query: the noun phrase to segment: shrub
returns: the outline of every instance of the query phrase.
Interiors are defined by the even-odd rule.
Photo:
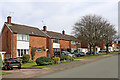
[[[24,54],[23,57],[23,62],[25,62],[25,63],[29,61],[30,57],[28,54]]]
[[[19,58],[18,59],[20,62],[22,66],[22,63],[23,59]]]
[[[67,56],[68,60],[73,61],[74,60],[71,56]]]
[[[61,60],[68,60],[68,57],[66,55],[62,55],[60,59]]]
[[[56,57],[53,57],[54,62],[57,63],[60,61],[60,58],[55,56]]]
[[[37,66],[38,65],[48,65],[53,64],[53,62],[51,58],[45,57],[40,57],[36,59]]]

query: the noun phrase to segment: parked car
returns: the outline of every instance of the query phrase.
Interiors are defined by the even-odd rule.
[[[65,55],[70,56],[73,58],[77,57],[75,55],[70,53],[67,51],[56,51],[58,52],[54,52],[54,56],[59,57],[61,57],[61,55]]]
[[[83,56],[86,54],[84,52],[80,52],[76,51],[72,53],[74,54],[78,57]]]
[[[106,49],[103,49],[99,51],[99,53],[103,53],[107,51]]]
[[[114,49],[115,52],[119,52],[120,50],[120,49]]]
[[[66,51],[62,51],[63,56],[64,55],[71,56],[72,58],[76,58],[75,54],[71,54],[70,52]]]
[[[5,59],[3,63],[3,69],[7,69],[5,70],[16,68],[21,69],[21,65],[20,61],[16,58],[8,58],[10,59]]]
[[[90,51],[86,53],[86,54],[90,55]],[[92,51],[92,54],[94,54],[94,51]],[[97,55],[97,52],[96,53]]]

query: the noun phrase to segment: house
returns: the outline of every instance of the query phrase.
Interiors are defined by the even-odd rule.
[[[77,39],[73,36],[65,34],[65,32],[63,29],[62,33],[55,32],[51,31],[47,31],[47,27],[45,26],[43,27],[43,31],[47,36],[47,46],[48,50],[47,54],[48,52],[48,57],[53,57],[54,56],[54,52],[59,51],[68,51],[72,53],[73,52],[75,51],[73,50],[77,50]]]
[[[1,33],[1,37],[2,41],[0,42],[2,42],[1,47],[2,45],[2,50],[0,51],[5,51],[6,53],[5,55],[4,53],[4,58],[8,58],[12,57],[10,58],[22,57],[23,54],[30,54],[30,58],[32,58],[31,48],[32,50],[32,48],[36,48],[39,50],[36,50],[34,60],[38,58],[39,57],[43,56],[47,56],[47,50],[46,52],[47,45],[47,41],[46,43],[47,37],[42,31],[37,28],[29,26],[23,25],[12,23],[11,22],[11,16],[8,16],[7,18],[7,22],[4,23]]]
[[[43,26],[43,30],[37,29],[39,28],[23,25],[19,24],[11,23],[11,16],[8,16],[7,18],[7,22],[4,23],[1,33],[0,38],[1,42],[0,45],[0,50],[3,58],[18,58],[22,57],[23,54],[29,54],[31,59],[33,59],[33,54],[34,56],[34,60],[35,60],[39,57],[45,56],[46,57],[52,57],[54,56],[54,52],[59,51],[69,51],[70,53],[74,52],[74,51],[79,49],[81,46],[80,42],[73,36],[65,34],[65,32],[63,29],[62,33],[55,32],[51,31],[47,31],[47,27],[45,26]],[[35,50],[35,56],[32,52],[34,48]]]

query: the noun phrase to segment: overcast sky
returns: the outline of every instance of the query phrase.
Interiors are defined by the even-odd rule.
[[[6,19],[8,15],[11,15],[12,18],[12,22],[15,23],[25,25],[34,26],[40,28],[38,29],[42,29],[43,25],[45,25],[47,26],[47,30],[52,31],[60,32],[64,29],[67,34],[71,34],[72,28],[72,27],[76,21],[78,21],[80,18],[81,17],[88,14],[95,14],[103,17],[108,20],[113,24],[115,25],[117,31],[118,27],[118,0],[16,0],[18,1],[12,0],[1,0],[0,3],[0,29],[2,29],[4,22],[7,21]],[[11,11],[11,14],[10,13]]]

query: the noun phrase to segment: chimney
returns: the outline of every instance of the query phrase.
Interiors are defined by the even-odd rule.
[[[62,34],[65,35],[65,31],[63,29]]]
[[[8,24],[11,24],[11,16],[8,16],[7,19]]]
[[[47,27],[45,26],[43,26],[43,31],[47,32],[45,31],[47,31]]]

